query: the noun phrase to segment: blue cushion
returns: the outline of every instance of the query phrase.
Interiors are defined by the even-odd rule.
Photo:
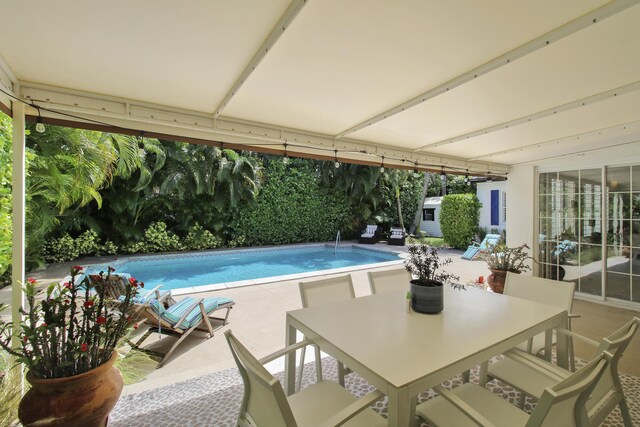
[[[193,308],[185,318],[185,319],[179,326],[177,324],[184,314],[197,300],[195,297],[186,297],[175,304],[166,309],[157,300],[153,300],[148,304],[158,316],[169,323],[184,330],[188,329],[198,324],[202,321],[202,314],[199,305]],[[206,313],[211,313],[220,305],[234,302],[231,299],[222,297],[205,298],[202,302]]]

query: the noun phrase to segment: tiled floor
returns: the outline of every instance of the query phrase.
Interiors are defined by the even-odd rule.
[[[169,386],[122,397],[110,415],[110,427],[145,427],[200,426],[235,427],[243,393],[243,384],[237,369],[232,368]],[[631,415],[636,421],[640,421],[640,378],[621,374],[621,382],[626,395]],[[361,397],[372,391],[373,387],[355,373],[345,377],[345,386],[354,395]],[[512,388],[497,381],[490,381],[487,386],[492,392],[516,404],[518,393]],[[327,357],[322,360],[324,378],[333,380],[337,379],[335,359]],[[312,362],[305,367],[302,384],[303,388],[315,382],[315,370]],[[606,427],[616,427],[624,425],[617,409],[601,424]],[[385,417],[387,412],[387,399],[383,398],[372,405],[373,409]],[[444,387],[451,388],[461,385],[461,376],[443,382]],[[434,390],[425,390],[419,397],[419,402],[435,397]],[[525,403],[525,410],[531,413],[534,401],[527,397]],[[478,370],[476,367],[471,374],[471,381],[477,382]],[[283,380],[283,372],[277,372],[275,377]]]

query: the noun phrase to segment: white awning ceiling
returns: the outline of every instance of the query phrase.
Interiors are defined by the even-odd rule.
[[[640,0],[427,1],[301,0],[194,0],[177,2],[169,0],[61,0],[1,1],[3,19],[0,25],[0,83],[3,88],[52,111],[41,111],[44,117],[80,121],[53,110],[122,127],[189,138],[242,144],[279,150],[287,143],[290,153],[327,156],[356,161],[403,165],[444,166],[449,170],[504,174],[510,165],[570,162],[586,155],[627,158],[640,155]],[[8,98],[0,94],[0,101],[9,106]]]

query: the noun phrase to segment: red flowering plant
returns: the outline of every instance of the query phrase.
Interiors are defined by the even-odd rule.
[[[26,365],[34,376],[47,379],[69,377],[89,371],[108,361],[119,342],[127,333],[133,321],[128,314],[132,305],[133,298],[137,295],[139,283],[134,279],[129,281],[119,304],[113,305],[109,297],[111,293],[109,287],[113,285],[110,278],[115,269],[109,267],[107,272],[78,279],[83,270],[82,266],[73,266],[70,271],[71,277],[70,281],[63,284],[52,284],[46,289],[45,298],[41,298],[35,279],[29,279],[23,288],[28,305],[28,310],[21,310],[24,319],[20,326],[21,345],[18,349],[11,346],[12,323],[0,320],[0,346]]]

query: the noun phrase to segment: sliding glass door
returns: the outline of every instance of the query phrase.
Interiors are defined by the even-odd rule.
[[[538,197],[539,215],[539,235],[538,274],[542,277],[575,282],[580,293],[602,296],[604,286],[605,297],[628,301],[640,302],[640,165],[540,173]]]

